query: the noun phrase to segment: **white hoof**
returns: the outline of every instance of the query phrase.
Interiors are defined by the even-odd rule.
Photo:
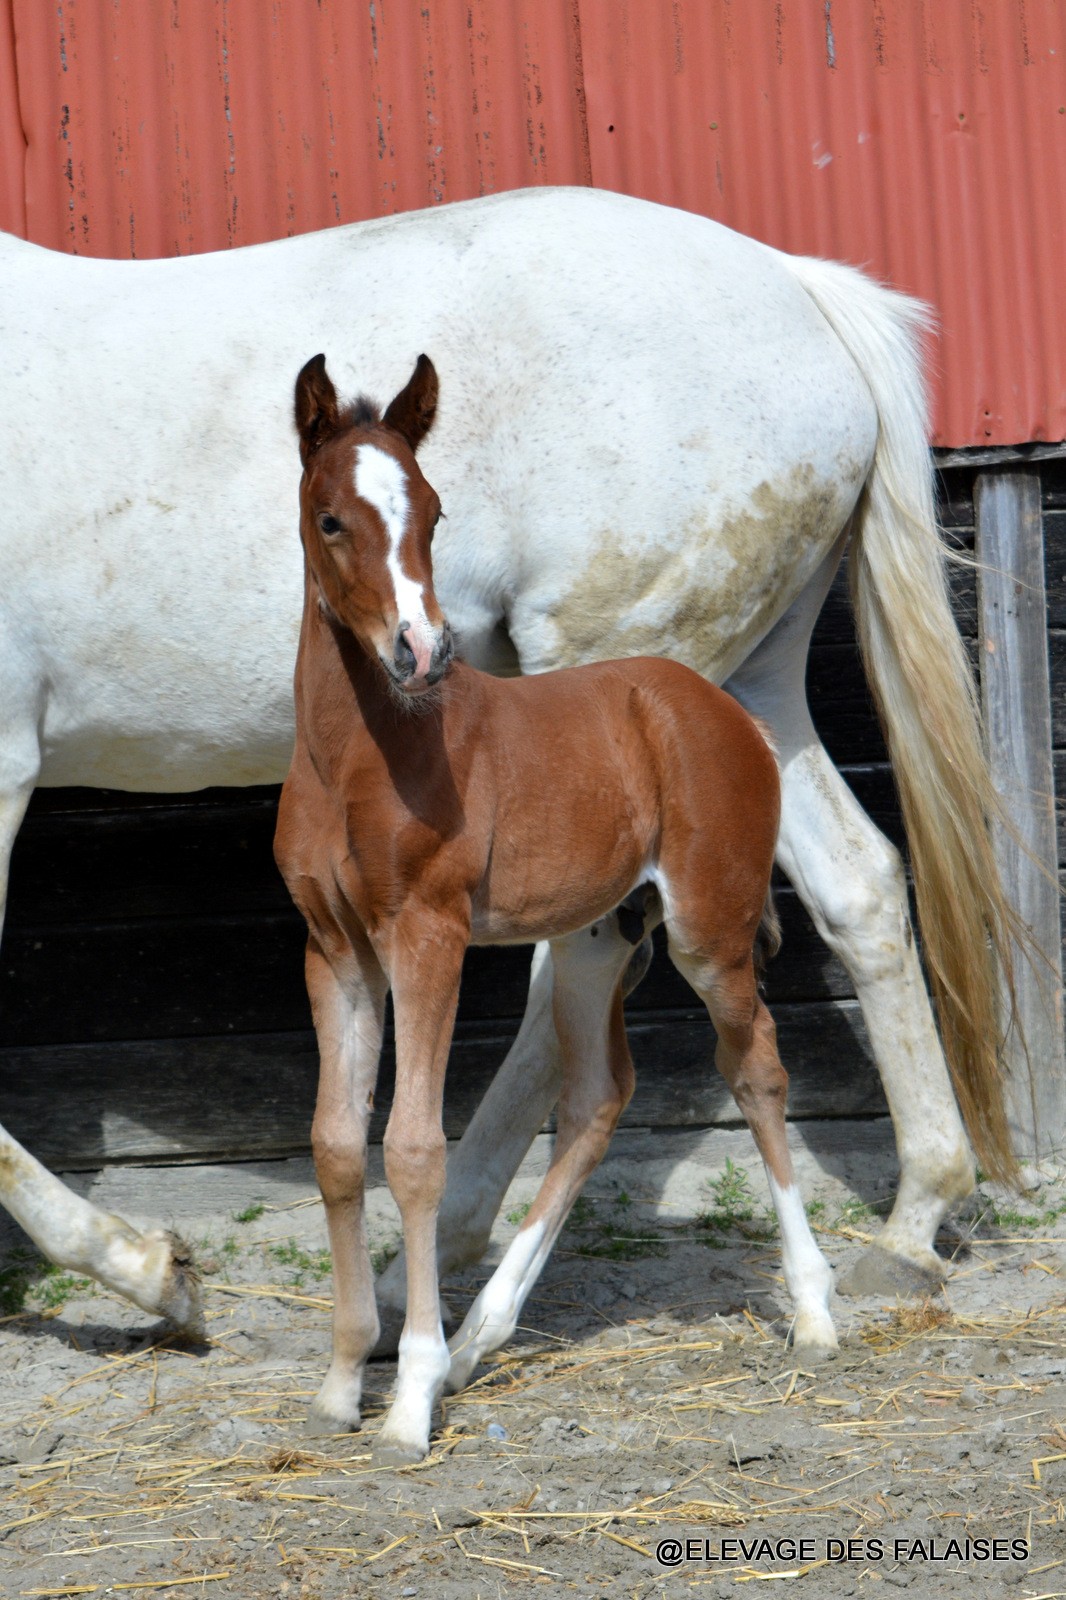
[[[361,1379],[330,1372],[326,1377],[309,1411],[306,1421],[307,1431],[316,1436],[358,1431],[361,1425]]]
[[[428,1438],[424,1443],[420,1440],[412,1440],[388,1433],[384,1429],[373,1442],[371,1449],[371,1462],[373,1467],[399,1467],[415,1464],[425,1459],[429,1452]]]
[[[789,1344],[793,1352],[804,1361],[814,1364],[831,1356],[838,1350],[839,1344],[835,1328],[827,1311],[819,1309],[797,1314],[790,1332]]]
[[[163,1316],[179,1330],[202,1340],[206,1335],[200,1288],[200,1279],[191,1250],[176,1233],[160,1229],[142,1235],[118,1217],[111,1219],[112,1231],[102,1269],[93,1273],[109,1287],[124,1295],[150,1314]]]

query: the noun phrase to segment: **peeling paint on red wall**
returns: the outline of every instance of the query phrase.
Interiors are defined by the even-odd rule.
[[[702,212],[784,248],[854,261],[935,305],[942,325],[935,383],[937,442],[958,445],[1066,437],[1066,322],[1057,311],[1066,238],[1066,5],[1060,0],[763,0],[476,0],[317,0],[0,0],[0,224],[52,247],[97,255],[169,255],[241,244],[528,184],[592,182]]]

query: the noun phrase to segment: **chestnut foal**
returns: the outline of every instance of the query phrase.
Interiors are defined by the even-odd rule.
[[[416,1461],[427,1453],[432,1407],[441,1387],[462,1388],[482,1356],[506,1340],[582,1185],[601,1158],[634,1085],[620,995],[626,944],[597,936],[605,919],[640,885],[668,930],[671,957],[706,1005],[718,1033],[717,1059],[763,1155],[781,1227],[786,1281],[795,1301],[794,1342],[809,1354],[837,1343],[828,1308],[830,1272],[810,1234],[794,1181],[784,1122],[786,1083],[771,1019],[758,994],[752,952],[758,935],[774,936],[768,889],[779,814],[778,767],[762,731],[732,698],[685,667],[659,658],[616,661],[517,679],[497,680],[454,660],[450,632],[433,592],[430,547],[441,504],[413,457],[435,418],[438,378],[425,355],[383,416],[365,399],[343,409],[319,355],[300,371],[295,398],[301,457],[300,526],[305,555],[305,597],[295,682],[297,744],[281,800],[275,848],[279,867],[310,928],[305,970],[322,1060],[312,1140],[334,1259],[333,1359],[310,1420],[324,1432],[358,1427],[363,1366],[379,1332],[364,1220],[366,1136],[378,1065],[387,990],[393,990],[397,1053],[395,1097],[384,1140],[386,1175],[402,1217],[409,1287],[395,1398],[374,1448],[375,1461]],[[552,1165],[514,1241],[448,1347],[440,1323],[435,1232],[446,1169],[441,1095],[467,945],[551,939],[554,1014],[564,1064]]]

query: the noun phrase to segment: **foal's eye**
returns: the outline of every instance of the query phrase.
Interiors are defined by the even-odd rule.
[[[320,529],[324,535],[334,535],[342,531],[343,527],[342,523],[336,518],[330,514],[322,513],[318,519]]]

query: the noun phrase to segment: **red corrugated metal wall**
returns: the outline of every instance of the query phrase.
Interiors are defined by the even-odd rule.
[[[937,442],[955,445],[1066,438],[1066,320],[1057,312],[1066,235],[1066,0],[539,0],[419,0],[75,0],[0,0],[0,225],[51,246],[99,255],[157,255],[224,247],[528,183],[594,183],[698,210],[785,248],[854,260],[936,305],[943,325],[937,381]]]

